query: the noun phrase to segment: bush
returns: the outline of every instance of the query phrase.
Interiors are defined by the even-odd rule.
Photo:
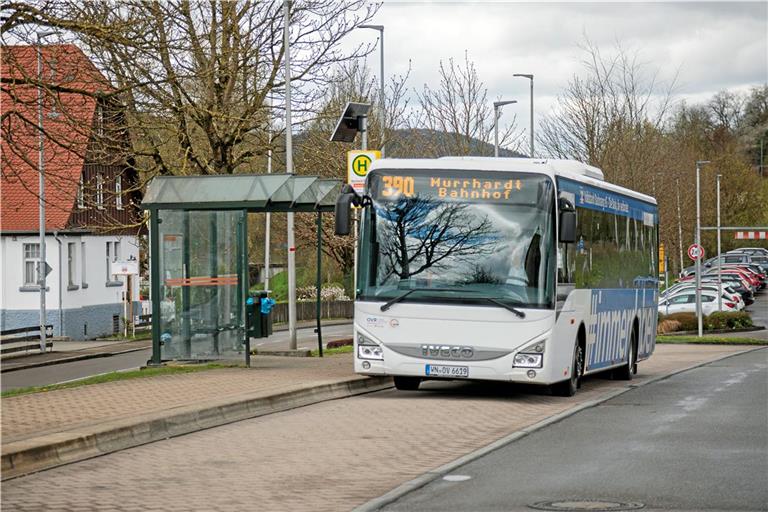
[[[705,318],[705,322],[707,330],[716,329],[734,329],[753,326],[752,320],[749,314],[745,312],[715,312]]]
[[[674,313],[663,317],[663,321],[674,321],[679,322],[680,325],[678,330],[686,331],[697,330],[698,326],[696,315],[693,313]]]
[[[348,296],[347,296],[343,287],[336,285],[330,285],[321,287],[321,301],[350,300]],[[297,289],[297,300],[316,300],[316,286],[306,286]]]
[[[665,334],[681,330],[681,322],[674,320],[663,320],[658,324],[657,333],[660,334]]]

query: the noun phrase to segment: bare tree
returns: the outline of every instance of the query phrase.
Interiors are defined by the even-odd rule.
[[[271,96],[278,105],[285,85],[281,67],[284,53],[282,1],[265,2],[214,0],[210,2],[125,0],[119,4],[96,1],[61,1],[39,0],[31,3],[10,2],[3,9],[9,12],[3,27],[22,40],[38,25],[69,31],[82,43],[100,68],[105,71],[116,86],[114,93],[124,103],[136,162],[146,174],[201,174],[230,173],[254,169],[273,142],[268,138],[266,97]],[[293,3],[291,14],[291,36],[294,103],[299,119],[314,108],[330,78],[334,65],[364,54],[367,49],[359,47],[347,53],[340,46],[341,39],[357,25],[370,19],[378,8],[364,0],[338,1],[304,0]]]
[[[471,155],[492,155],[494,121],[492,104],[488,97],[487,88],[480,78],[473,63],[465,53],[464,63],[458,64],[451,58],[447,62],[441,61],[439,67],[439,83],[434,89],[425,84],[420,92],[416,92],[420,108],[409,126],[422,151],[422,156]],[[504,130],[499,130],[499,147],[512,146],[513,151],[519,149],[521,142],[521,133],[516,127],[516,116],[513,117]]]

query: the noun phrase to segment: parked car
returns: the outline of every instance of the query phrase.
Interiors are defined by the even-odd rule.
[[[732,289],[724,285],[720,290],[724,301],[729,301],[735,304],[734,310],[739,311],[744,309],[745,305],[744,301],[739,293],[737,293]],[[660,295],[660,301],[683,293],[695,293],[695,284],[678,284],[670,288]],[[718,289],[717,283],[707,283],[702,284],[702,291],[716,293]]]
[[[696,294],[687,292],[672,296],[659,302],[658,311],[663,314],[669,314],[685,312],[688,313],[696,313]],[[703,291],[701,294],[702,314],[709,315],[718,311],[717,292]],[[723,311],[734,311],[735,303],[728,301],[723,301]]]

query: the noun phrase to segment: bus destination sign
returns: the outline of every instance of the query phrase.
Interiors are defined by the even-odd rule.
[[[524,193],[527,197],[530,185],[524,177],[517,177],[489,178],[423,175],[379,175],[372,186],[375,199],[391,200],[403,197],[410,198],[416,196],[440,199],[487,202],[516,202],[515,197]]]

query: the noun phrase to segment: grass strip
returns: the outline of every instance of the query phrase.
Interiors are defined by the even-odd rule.
[[[230,365],[218,363],[209,363],[197,365],[179,365],[148,368],[138,370],[120,371],[111,372],[69,382],[44,386],[37,386],[27,387],[3,391],[0,395],[0,397],[5,398],[27,394],[74,388],[88,385],[166,375],[183,374],[225,368],[237,367],[237,365]]]
[[[657,343],[666,344],[703,344],[726,345],[768,345],[768,341],[753,338],[706,336],[700,338],[696,336],[669,336],[657,335]]]
[[[348,345],[346,346],[330,348],[323,349],[323,355],[331,355],[347,353],[351,353],[355,350],[353,345]],[[311,352],[311,357],[319,357],[319,351],[316,349]]]

